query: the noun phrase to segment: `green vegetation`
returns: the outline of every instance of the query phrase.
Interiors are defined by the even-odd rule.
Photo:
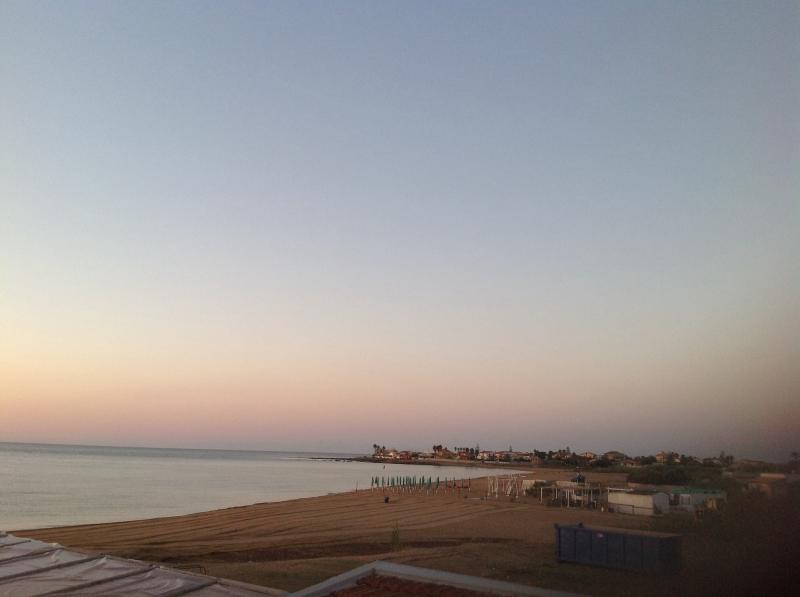
[[[720,485],[728,483],[722,477],[722,469],[700,465],[660,464],[654,464],[631,470],[628,475],[628,482],[661,485],[692,485],[702,487],[712,487],[725,489]]]
[[[402,547],[400,535],[400,531],[399,526],[396,521],[393,530],[392,528],[391,539],[391,546],[394,551],[399,551]]]

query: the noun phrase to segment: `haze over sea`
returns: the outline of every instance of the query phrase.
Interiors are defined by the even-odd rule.
[[[417,465],[378,464],[335,460],[355,455],[324,453],[142,448],[0,443],[0,530],[16,530],[78,524],[108,522],[178,515],[227,507],[316,496],[366,487],[374,475],[405,475],[473,478],[486,475],[490,469]]]

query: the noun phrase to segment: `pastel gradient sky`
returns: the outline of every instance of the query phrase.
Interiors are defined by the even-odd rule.
[[[666,448],[703,455],[719,453],[786,460],[800,439],[800,2],[42,2],[0,1],[0,440],[167,446],[366,451],[373,443],[424,448],[434,443],[652,453]]]

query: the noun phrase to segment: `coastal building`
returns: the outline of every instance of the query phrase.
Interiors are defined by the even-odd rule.
[[[726,492],[721,490],[696,488],[678,488],[670,491],[670,510],[674,512],[685,512],[693,514],[700,510],[719,510],[726,501],[727,497]]]
[[[438,446],[434,452],[436,458],[447,459],[456,459],[457,454],[453,452],[446,447]]]
[[[650,489],[608,488],[608,506],[610,511],[619,513],[650,516],[672,512],[695,514],[700,511],[717,510],[722,508],[727,498],[726,492],[721,490],[685,487],[666,490],[658,489]]]
[[[620,513],[627,514],[651,516],[657,514],[669,512],[670,508],[670,495],[664,491],[640,489],[622,489],[608,488],[608,507],[610,511]]]
[[[676,452],[668,452],[662,451],[657,453],[655,457],[658,464],[667,464],[678,460],[679,456]]]
[[[627,454],[617,451],[610,451],[603,454],[602,458],[609,461],[614,462],[622,461],[628,458]]]

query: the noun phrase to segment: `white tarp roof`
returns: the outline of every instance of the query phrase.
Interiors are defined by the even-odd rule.
[[[166,568],[138,561],[100,555],[93,555],[65,549],[59,545],[21,538],[0,532],[0,597],[31,597],[43,595],[57,595],[72,596],[83,595],[163,597],[186,595],[193,597],[251,597],[282,594],[284,592]]]

